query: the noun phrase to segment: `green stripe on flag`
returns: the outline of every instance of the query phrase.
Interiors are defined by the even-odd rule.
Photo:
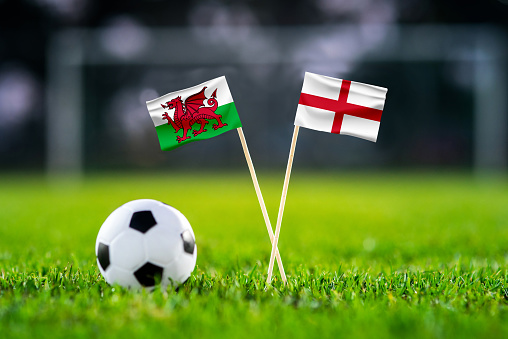
[[[156,126],[156,130],[162,150],[167,151],[171,150],[183,145],[194,141],[208,139],[219,135],[230,130],[242,127],[234,102],[220,106],[216,109],[215,113],[222,116],[221,121],[228,125],[214,130],[212,125],[217,124],[217,119],[209,119],[205,127],[206,132],[204,132],[196,136],[193,135],[193,130],[199,130],[202,125],[198,123],[194,124],[191,129],[187,132],[187,136],[190,138],[180,142],[177,141],[177,136],[183,137],[183,129],[180,129],[176,134],[174,129],[171,124],[167,124]]]

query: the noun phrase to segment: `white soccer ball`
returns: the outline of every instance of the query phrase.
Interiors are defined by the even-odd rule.
[[[188,279],[196,264],[197,252],[194,234],[190,224],[184,215],[173,207],[155,200],[143,199],[129,202],[121,206],[110,214],[101,227],[98,234],[95,248],[97,259],[97,263],[101,273],[109,284],[117,284],[130,288],[139,288],[143,287],[151,289],[159,282],[164,289],[168,284],[177,285],[183,283]]]

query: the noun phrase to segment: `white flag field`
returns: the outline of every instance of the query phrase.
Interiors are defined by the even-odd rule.
[[[299,101],[294,124],[305,128],[332,133],[348,135],[376,142],[385,101],[387,89],[382,87],[324,76],[306,72]]]

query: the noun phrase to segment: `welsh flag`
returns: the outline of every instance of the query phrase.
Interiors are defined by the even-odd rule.
[[[387,91],[386,88],[314,74],[306,71],[294,124],[305,128],[332,133],[348,135],[376,142]]]
[[[162,150],[170,150],[193,141],[211,138],[233,129],[241,127],[241,122],[225,77],[223,76],[183,90],[170,93],[153,100],[146,102],[149,113],[154,123]]]

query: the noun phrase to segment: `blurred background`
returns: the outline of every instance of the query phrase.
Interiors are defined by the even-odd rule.
[[[508,103],[508,0],[461,1],[455,0],[375,0],[181,1],[145,0],[132,1],[66,0],[0,0],[0,171],[29,171],[80,174],[99,170],[142,169],[244,168],[245,162],[236,132],[232,131],[216,138],[187,145],[170,152],[161,152],[145,102],[169,92],[189,87],[221,75],[226,75],[237,107],[256,169],[283,169],[287,161],[295,113],[305,71],[387,87],[388,93],[377,143],[308,130],[300,131],[295,160],[301,168],[359,169],[400,168],[462,169],[474,171],[505,171],[508,157]]]

